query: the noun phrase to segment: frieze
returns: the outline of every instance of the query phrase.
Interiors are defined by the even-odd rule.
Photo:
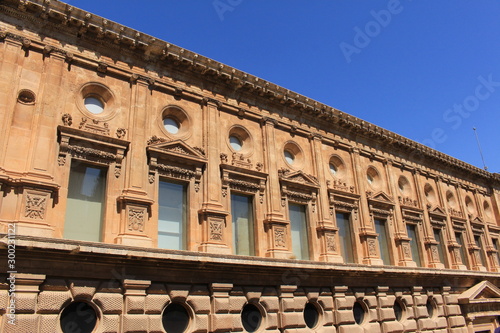
[[[398,196],[399,201],[400,205],[405,206],[413,207],[414,208],[418,208],[418,201],[410,198],[411,197],[404,197]]]

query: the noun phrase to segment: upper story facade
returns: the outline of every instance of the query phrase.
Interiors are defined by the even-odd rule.
[[[60,2],[9,0],[0,5],[0,127],[3,134],[0,143],[0,222],[3,233],[14,223],[18,234],[40,237],[61,238],[145,247],[355,264],[418,267],[499,272],[500,239],[500,175],[486,172],[391,132],[253,76]]]

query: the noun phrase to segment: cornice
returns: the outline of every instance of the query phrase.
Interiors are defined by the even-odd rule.
[[[158,66],[174,65],[198,75],[211,77],[235,90],[241,89],[250,94],[258,95],[265,100],[276,105],[286,106],[288,110],[337,126],[339,130],[349,130],[369,139],[377,141],[386,146],[388,151],[395,149],[408,154],[409,158],[420,158],[437,163],[448,170],[458,170],[469,176],[479,177],[492,186],[500,186],[500,174],[488,172],[414,141],[309,98],[257,77],[180,47],[127,27],[59,1],[52,0],[4,0],[0,8],[2,14],[43,27],[45,35],[51,33],[48,27],[84,40],[88,43],[97,43],[114,49],[127,50],[143,61],[153,62]],[[47,45],[43,48],[45,53],[62,51]],[[24,37],[21,41],[24,48],[29,48],[32,42]],[[0,31],[0,40],[10,36],[4,31]],[[73,53],[64,52],[68,61],[72,61]],[[106,70],[108,64],[100,62],[100,68]]]

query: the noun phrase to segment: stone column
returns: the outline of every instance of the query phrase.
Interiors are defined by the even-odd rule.
[[[282,258],[289,258],[291,255],[288,242],[289,236],[289,221],[286,220],[285,216],[284,208],[281,204],[281,189],[278,172],[277,155],[280,152],[276,149],[275,132],[276,119],[268,118],[264,118],[261,124],[263,133],[263,145],[265,152],[264,154],[265,164],[268,170],[268,180],[266,184],[267,204],[267,213],[264,221],[268,235],[268,250],[266,254],[267,257]]]
[[[120,222],[115,224],[120,226],[120,229],[115,231],[118,235],[114,241],[119,244],[146,247],[151,247],[153,243],[152,237],[156,230],[152,230],[149,226],[149,220],[152,214],[151,207],[153,200],[148,197],[147,188],[147,158],[146,154],[147,134],[149,131],[150,117],[149,102],[151,94],[151,87],[154,83],[153,79],[137,75],[132,75],[131,80],[132,85],[130,91],[130,105],[128,123],[128,132],[125,137],[132,138],[129,151],[127,157],[124,175],[125,182],[123,191],[118,198],[118,206],[120,210]],[[119,190],[117,188],[108,190]]]
[[[221,141],[219,108],[221,103],[212,99],[205,98],[203,101],[203,121],[204,147],[208,159],[206,168],[203,178],[203,200],[202,207],[199,211],[199,221],[202,226],[202,242],[199,248],[200,251],[207,252],[227,254],[231,253],[231,249],[228,245],[231,241],[231,235],[227,229],[227,216],[230,214],[222,204],[222,183],[220,169],[220,145]]]

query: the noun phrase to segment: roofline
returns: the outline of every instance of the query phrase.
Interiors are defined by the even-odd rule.
[[[417,151],[426,157],[442,163],[448,167],[457,168],[464,172],[480,177],[491,185],[500,185],[500,174],[489,172],[417,142],[351,115],[332,107],[285,88],[209,58],[104,18],[60,1],[54,0],[4,0],[0,7],[0,11],[8,15],[16,14],[11,9],[17,7],[17,12],[31,13],[36,15],[22,15],[21,19],[30,21],[43,20],[59,21],[62,25],[77,27],[76,31],[81,34],[91,33],[96,34],[101,41],[130,47],[135,52],[142,52],[144,56],[150,59],[177,61],[187,65],[188,70],[199,73],[201,67],[203,74],[208,73],[216,76],[236,86],[243,87],[275,103],[283,104],[293,108],[300,113],[308,114],[344,128],[357,131],[372,139],[378,140],[382,143],[392,145],[399,150],[412,152]],[[7,35],[5,31],[0,31],[0,39],[4,39]]]

